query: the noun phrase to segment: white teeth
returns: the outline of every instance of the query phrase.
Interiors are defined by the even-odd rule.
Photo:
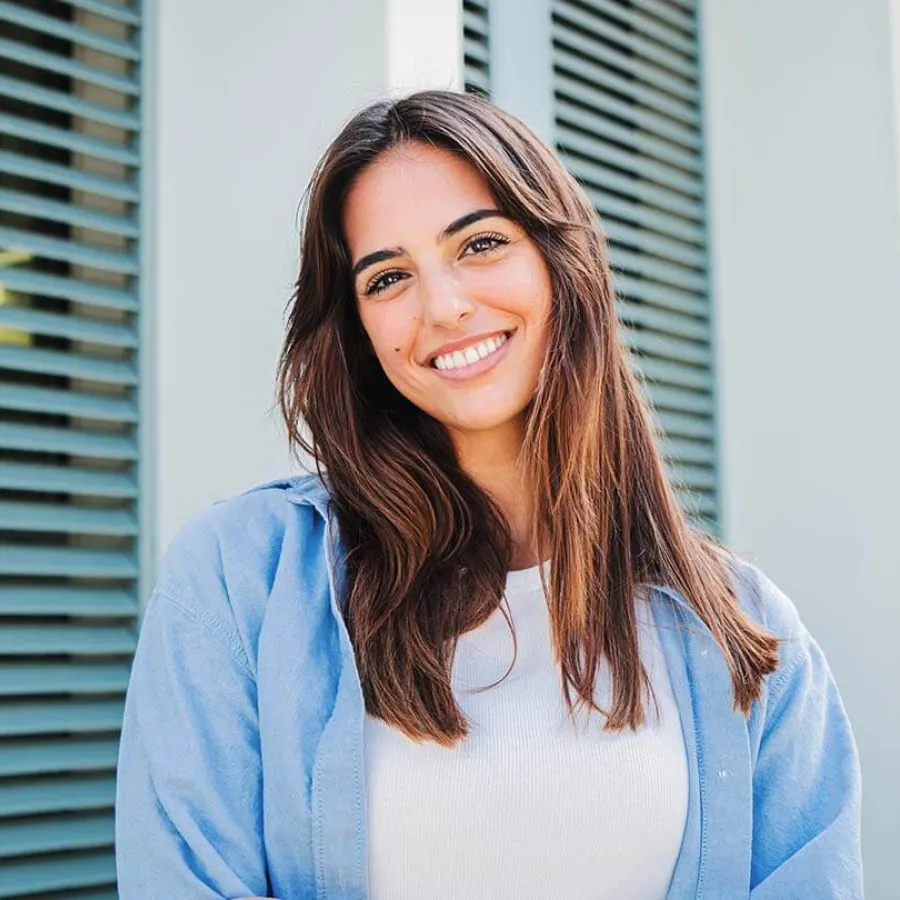
[[[504,334],[497,337],[491,338],[469,347],[462,351],[457,351],[437,357],[434,361],[434,366],[441,370],[453,369],[474,363],[497,350],[509,337]]]

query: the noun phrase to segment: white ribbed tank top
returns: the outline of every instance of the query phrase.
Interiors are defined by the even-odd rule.
[[[519,650],[514,668],[500,684],[478,695],[469,690],[496,682],[512,662],[513,646],[508,624],[499,608],[481,626],[461,636],[452,671],[454,694],[471,724],[471,736],[452,749],[413,741],[379,719],[365,715],[369,898],[377,900],[663,900],[678,856],[686,817],[688,794],[687,762],[679,718],[652,615],[644,603],[637,604],[641,653],[659,705],[659,720],[649,703],[647,724],[636,732],[605,733],[602,715],[579,710],[576,727],[567,716],[558,665],[552,655],[548,611],[541,589],[538,567],[507,573],[506,598],[516,630]],[[610,679],[605,663],[599,674],[595,696],[601,708],[610,708]]]

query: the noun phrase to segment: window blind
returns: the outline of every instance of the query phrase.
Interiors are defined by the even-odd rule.
[[[117,742],[130,661],[136,640],[139,540],[139,226],[141,14],[135,5],[109,0],[0,0],[0,861],[0,897],[115,898],[113,815]]]

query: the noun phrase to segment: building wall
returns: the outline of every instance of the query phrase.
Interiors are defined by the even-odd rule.
[[[407,0],[335,0],[329,3],[270,3],[256,6],[244,0],[160,0],[156,8],[155,247],[153,270],[155,308],[155,411],[156,557],[189,515],[215,500],[292,471],[277,411],[273,408],[275,368],[283,331],[283,317],[298,261],[298,205],[316,160],[342,123],[359,107],[389,91],[430,84],[453,88],[460,75],[461,13],[453,0],[431,0],[427,13]]]
[[[751,4],[704,3],[708,161],[721,422],[721,457],[726,536],[732,545],[751,556],[792,597],[828,656],[853,723],[861,752],[864,783],[864,860],[869,898],[895,897],[894,857],[900,826],[900,793],[895,765],[900,753],[900,665],[895,645],[900,628],[900,589],[897,582],[900,418],[897,414],[897,335],[900,331],[900,214],[897,113],[888,0],[848,3],[837,0],[759,0]]]

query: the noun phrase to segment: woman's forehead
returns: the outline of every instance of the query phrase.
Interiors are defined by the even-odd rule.
[[[408,227],[429,227],[437,232],[451,221],[474,208],[494,205],[493,197],[486,181],[470,163],[450,151],[416,142],[400,145],[385,152],[359,174],[347,195],[343,210],[343,220],[346,237],[351,246],[374,232],[378,240],[384,240],[387,232],[403,230]]]

